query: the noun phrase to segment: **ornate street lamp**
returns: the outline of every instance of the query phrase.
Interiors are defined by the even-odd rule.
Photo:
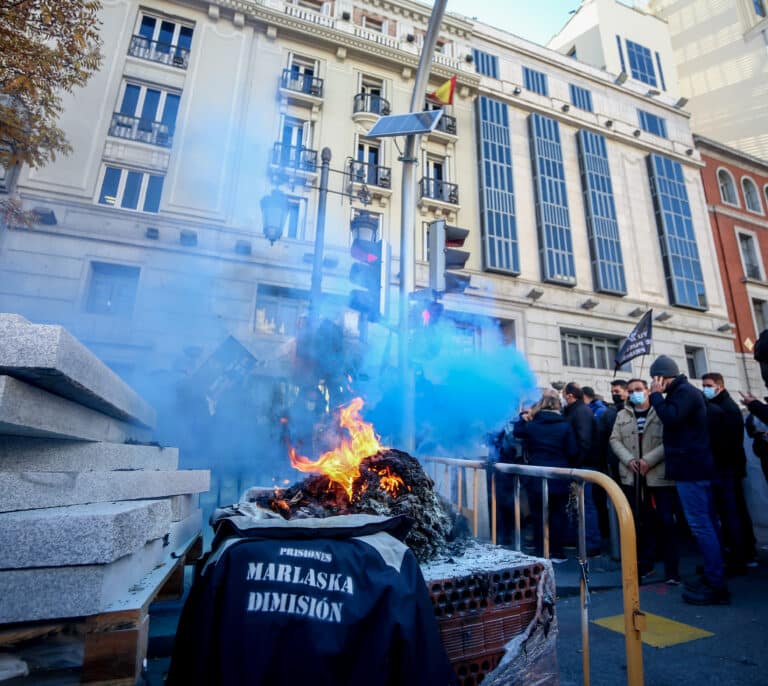
[[[288,205],[286,197],[284,193],[278,189],[273,189],[271,194],[262,198],[260,202],[262,212],[263,226],[263,232],[265,236],[272,244],[281,238],[283,230],[288,214]]]

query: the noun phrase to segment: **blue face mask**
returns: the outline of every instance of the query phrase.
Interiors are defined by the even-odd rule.
[[[704,395],[707,400],[712,400],[716,395],[716,388],[714,387],[709,387],[709,386],[703,388],[703,393]]]
[[[646,399],[646,394],[642,391],[636,391],[631,393],[629,397],[630,401],[634,405],[640,405],[644,403]]]

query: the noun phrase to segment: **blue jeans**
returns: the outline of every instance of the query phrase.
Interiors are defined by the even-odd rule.
[[[593,498],[592,488],[593,484],[590,482],[586,482],[584,491],[585,517],[585,533],[587,552],[600,552],[602,541],[599,525],[598,513]]]
[[[709,585],[715,588],[725,587],[724,569],[719,538],[715,521],[711,486],[709,481],[699,481],[693,482],[677,481],[676,487],[683,510],[690,529],[695,538],[704,559],[704,574]]]

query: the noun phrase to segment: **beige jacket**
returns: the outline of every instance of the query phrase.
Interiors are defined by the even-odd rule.
[[[631,461],[640,457],[639,438],[634,410],[625,407],[618,413],[610,439],[610,446],[619,461],[619,471],[621,483],[627,485],[634,485],[634,473],[628,466]],[[663,443],[663,424],[651,406],[647,417],[643,437],[643,452],[642,457],[651,467],[646,475],[646,482],[649,487],[674,486],[674,481],[664,480],[665,469]]]

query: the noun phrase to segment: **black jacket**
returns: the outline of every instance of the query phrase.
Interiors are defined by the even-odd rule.
[[[573,430],[578,444],[578,454],[576,466],[583,468],[600,469],[601,465],[600,454],[598,443],[598,429],[597,422],[591,409],[582,401],[578,400],[564,407],[564,414]]]
[[[711,448],[717,473],[727,476],[746,477],[746,456],[743,445],[744,437],[744,421],[740,409],[727,390],[723,390],[707,403]]]
[[[453,685],[456,681],[440,637],[429,593],[413,552],[387,532],[390,520],[362,515],[286,521],[256,520],[242,516],[224,520],[225,536],[220,527],[214,542],[217,546],[194,582],[180,619],[167,685],[172,686],[296,685],[339,686]],[[374,525],[354,525],[366,520]]]
[[[685,375],[680,374],[668,385],[665,399],[663,394],[656,392],[650,394],[650,402],[662,422],[664,428],[663,439],[666,469],[665,478],[678,481],[689,481],[710,480],[714,475],[713,459],[710,445],[706,401],[702,393],[690,383]]]
[[[541,410],[529,421],[518,420],[514,426],[513,435],[523,442],[529,464],[538,466],[570,468],[576,466],[576,461],[578,457],[578,447],[574,433],[565,417],[555,411]],[[568,481],[561,479],[552,479],[549,484],[550,491],[554,493],[565,493],[568,489]]]

